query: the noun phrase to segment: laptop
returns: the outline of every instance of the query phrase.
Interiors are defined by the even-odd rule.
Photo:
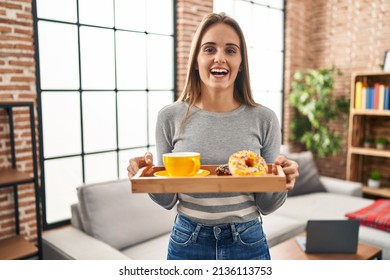
[[[303,237],[296,237],[296,241],[304,252],[309,253],[356,253],[358,244],[359,222],[358,220],[308,220],[306,230],[307,234]]]

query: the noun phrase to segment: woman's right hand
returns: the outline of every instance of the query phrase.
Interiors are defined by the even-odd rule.
[[[127,168],[128,172],[128,176],[130,180],[136,173],[137,173],[140,168],[147,166],[152,167],[153,165],[153,157],[152,153],[148,152],[146,152],[144,156],[131,158],[129,161],[129,164]],[[148,174],[148,171],[152,172],[152,168],[148,168],[150,169],[146,171],[146,174]]]

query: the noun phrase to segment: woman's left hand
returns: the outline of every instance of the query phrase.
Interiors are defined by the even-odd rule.
[[[298,169],[299,167],[298,163],[292,160],[288,160],[284,155],[279,155],[274,162],[275,165],[279,165],[281,166],[286,177],[286,190],[290,190],[294,188],[295,182],[296,179],[299,175]],[[277,169],[273,169],[274,174],[275,173]]]

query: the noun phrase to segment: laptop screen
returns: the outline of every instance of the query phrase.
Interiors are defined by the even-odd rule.
[[[356,253],[358,243],[359,221],[355,220],[309,220],[307,224],[306,248],[305,253]]]

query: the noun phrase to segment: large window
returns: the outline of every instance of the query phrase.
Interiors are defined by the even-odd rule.
[[[256,102],[264,105],[272,109],[277,115],[282,125],[283,88],[284,56],[284,0],[255,0],[251,1],[241,0],[214,0],[214,12],[224,12],[233,17],[238,21],[244,33],[248,49],[249,63],[252,91]]]
[[[91,183],[128,177],[126,168],[130,157],[143,154],[150,149],[154,153],[155,145],[154,129],[158,111],[165,105],[173,102],[175,89],[174,56],[174,0],[142,0],[138,1],[118,0],[34,0],[36,11],[35,16],[37,40],[38,92],[41,116],[41,174],[44,193],[44,224],[45,228],[62,223],[70,218],[70,205],[77,201],[75,188],[84,183]]]

